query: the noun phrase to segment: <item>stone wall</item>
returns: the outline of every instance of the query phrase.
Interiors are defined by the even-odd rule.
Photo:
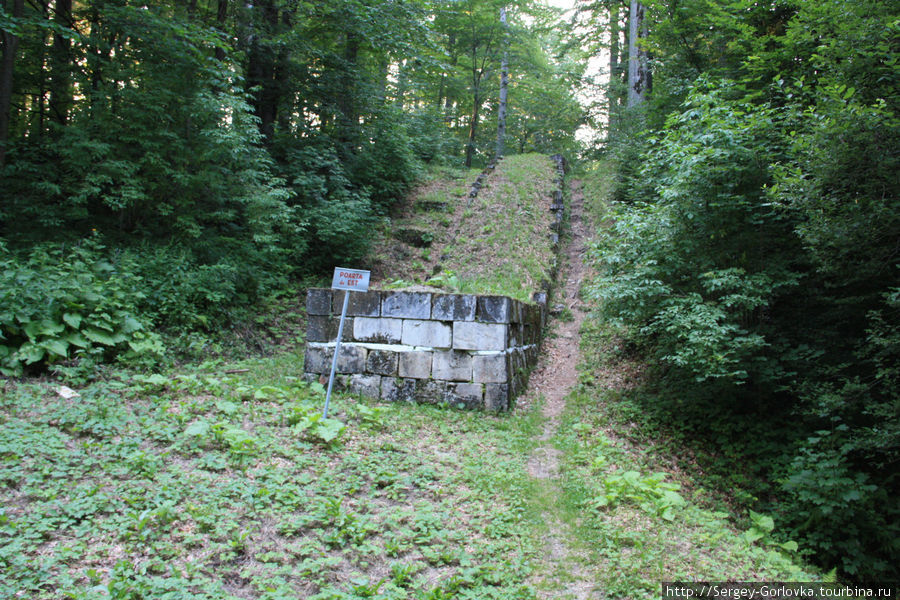
[[[351,292],[337,366],[336,387],[383,400],[444,404],[497,411],[507,410],[526,382],[527,374],[537,361],[540,341],[546,317],[546,293],[535,294],[536,303],[525,303],[506,297],[410,291],[370,291],[363,293]],[[330,371],[343,301],[343,291],[315,288],[307,293],[308,329],[305,368],[307,378],[325,381]]]

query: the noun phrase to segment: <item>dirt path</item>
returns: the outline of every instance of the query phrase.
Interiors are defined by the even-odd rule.
[[[588,600],[602,597],[594,589],[594,583],[586,571],[584,558],[571,545],[570,524],[564,521],[558,500],[561,495],[558,479],[561,452],[550,443],[558,430],[568,395],[577,382],[577,367],[580,361],[579,332],[586,315],[586,309],[579,298],[579,291],[588,271],[584,259],[590,232],[583,215],[584,200],[580,181],[572,181],[570,185],[570,233],[553,305],[563,312],[551,321],[551,326],[537,367],[531,375],[528,392],[519,404],[527,406],[535,402],[542,402],[542,414],[546,418],[542,432],[537,440],[539,445],[528,460],[528,471],[531,476],[541,481],[543,486],[543,517],[548,529],[547,539],[546,568],[537,588],[544,598],[573,598],[577,600]]]

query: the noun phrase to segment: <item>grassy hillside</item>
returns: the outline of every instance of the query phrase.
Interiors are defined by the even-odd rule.
[[[495,293],[509,295],[526,301],[549,282],[556,261],[550,237],[552,218],[550,210],[555,174],[554,166],[549,157],[537,154],[508,156],[498,164],[474,199],[468,197],[469,187],[477,172],[444,172],[418,187],[394,217],[374,250],[375,274],[382,283],[419,284],[426,283],[468,293]]]

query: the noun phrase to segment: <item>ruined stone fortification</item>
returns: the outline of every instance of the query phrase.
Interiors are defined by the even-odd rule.
[[[547,315],[547,292],[535,293],[533,303],[526,303],[504,296],[438,293],[423,291],[370,291],[363,293],[351,293],[337,365],[335,387],[382,400],[441,404],[498,411],[507,410],[526,384],[528,373],[537,362],[541,338]],[[309,289],[307,297],[308,329],[305,367],[306,379],[326,381],[330,372],[345,292],[328,289]],[[557,252],[564,208],[562,190],[565,168],[563,157],[555,154],[556,185],[550,209],[554,216],[549,234]],[[477,194],[488,168],[476,182],[470,196]],[[555,277],[555,263],[550,272]]]
[[[511,401],[524,386],[527,373],[537,360],[540,338],[546,315],[546,294],[537,294],[537,303],[527,304],[507,297],[401,291],[370,291],[363,293],[351,293],[337,367],[336,384],[355,393],[388,401],[422,402],[495,410],[508,410]],[[328,378],[334,351],[344,292],[327,289],[310,289],[307,296],[308,332],[305,367],[308,378]]]

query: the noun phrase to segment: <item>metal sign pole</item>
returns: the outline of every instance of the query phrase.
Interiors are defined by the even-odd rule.
[[[334,271],[331,289],[344,290],[343,304],[332,363],[323,414],[323,418],[327,418],[329,406],[339,354],[350,294],[351,291],[360,292],[368,291],[370,276],[369,271],[337,267]]]
[[[350,293],[349,291],[345,291],[341,315],[332,363],[323,414],[323,418],[327,418],[329,406],[338,358],[344,325]]]

